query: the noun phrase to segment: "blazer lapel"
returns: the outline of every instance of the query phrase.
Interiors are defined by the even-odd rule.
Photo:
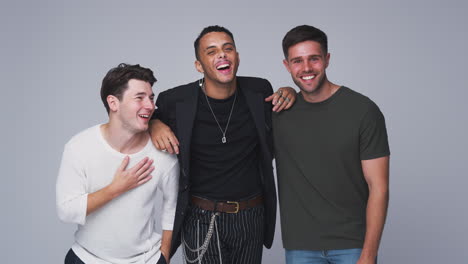
[[[180,145],[180,152],[182,164],[182,175],[187,176],[187,172],[189,167],[190,157],[190,147],[192,131],[195,117],[196,116],[199,88],[194,85],[193,89],[189,89],[184,99],[176,103],[176,117],[177,135]]]
[[[257,130],[261,144],[266,144],[265,141],[266,136],[265,127],[264,103],[264,99],[262,93],[252,92],[254,91],[249,90],[247,86],[241,86],[242,84],[239,80],[239,86],[243,87],[242,91],[245,96],[246,100]]]

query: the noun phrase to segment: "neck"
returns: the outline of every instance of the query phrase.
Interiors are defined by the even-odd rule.
[[[225,99],[233,95],[236,90],[237,86],[237,81],[235,77],[231,82],[227,83],[223,83],[215,82],[205,78],[204,88],[206,95],[214,99]]]
[[[306,92],[302,90],[301,89],[301,94],[302,94],[305,101],[312,103],[316,103],[324,101],[331,97],[331,96],[341,87],[335,84],[334,84],[327,80],[324,80],[323,84],[321,84],[318,88],[311,92]]]
[[[101,132],[104,138],[109,145],[114,149],[121,153],[126,154],[133,154],[139,151],[146,145],[149,138],[149,135],[147,131],[144,131],[136,133],[132,132],[125,128],[120,124],[116,122],[110,122],[101,126]]]

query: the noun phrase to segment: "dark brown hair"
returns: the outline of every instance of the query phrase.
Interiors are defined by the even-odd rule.
[[[133,65],[122,63],[116,67],[111,69],[106,75],[103,79],[100,93],[102,101],[108,113],[110,112],[109,106],[107,102],[107,97],[110,95],[116,96],[120,100],[122,99],[122,95],[128,87],[128,83],[130,79],[135,79],[147,82],[152,86],[157,81],[153,74],[153,71],[148,68],[141,67],[139,64]]]
[[[215,26],[211,26],[205,27],[196,39],[194,43],[195,53],[197,60],[199,59],[199,53],[198,55],[199,47],[199,43],[201,38],[205,35],[212,32],[223,32],[230,36],[234,43],[234,38],[232,33],[227,29],[223,27],[218,25],[213,25]]]
[[[288,58],[288,51],[290,47],[302,42],[307,41],[317,41],[321,46],[322,50],[326,55],[328,52],[328,47],[327,36],[324,32],[319,29],[312,26],[306,25],[302,25],[294,28],[289,31],[284,37],[282,43],[283,52],[286,59]]]

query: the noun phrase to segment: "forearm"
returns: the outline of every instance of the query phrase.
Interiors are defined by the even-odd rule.
[[[389,193],[388,186],[382,186],[370,188],[369,193],[369,197],[366,212],[366,232],[361,258],[375,259],[377,255],[380,242],[386,218],[389,198]]]
[[[166,259],[169,264],[169,262],[171,247],[172,235],[173,231],[171,230],[163,230],[161,246],[161,252]]]
[[[88,195],[87,205],[86,216],[90,214],[103,206],[119,195],[117,191],[112,188],[112,184],[107,186],[95,192]]]

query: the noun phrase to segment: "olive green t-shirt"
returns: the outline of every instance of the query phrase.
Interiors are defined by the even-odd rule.
[[[368,187],[362,172],[361,161],[390,155],[384,117],[376,104],[366,97],[346,87],[340,87],[332,96],[323,102],[315,103],[306,102],[299,92],[296,104],[289,110],[273,115],[273,131],[277,171],[283,245],[288,250],[322,250],[356,248],[362,248],[365,234],[366,222],[366,208],[368,197]]]

